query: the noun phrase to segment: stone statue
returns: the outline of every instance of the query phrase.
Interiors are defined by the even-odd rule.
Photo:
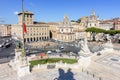
[[[82,40],[79,42],[81,49],[78,53],[79,55],[82,54],[90,54],[91,53],[88,47],[87,43],[87,39],[83,39],[85,40]]]
[[[108,41],[104,44],[103,45],[103,46],[105,50],[109,50],[112,51],[113,49],[113,45],[111,39],[111,38],[108,34],[107,37],[106,37]]]
[[[16,43],[15,44],[17,49],[21,49],[22,47],[21,43],[19,42],[21,41],[16,41]]]
[[[111,43],[111,38],[108,34],[106,37],[108,41],[106,41]]]

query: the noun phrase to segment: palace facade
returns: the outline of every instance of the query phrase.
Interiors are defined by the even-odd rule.
[[[49,30],[49,26],[45,23],[34,23],[33,20],[33,15],[35,15],[31,12],[25,11],[25,20],[27,27],[26,26],[27,32],[28,33],[24,34],[25,36],[24,37],[24,41],[27,42],[35,42],[43,40],[48,40],[50,37]],[[21,39],[22,39],[22,35],[23,37],[22,32],[22,24],[21,26],[22,22],[22,13],[19,13],[18,16],[18,24],[16,24],[12,25],[11,31],[12,33],[12,37],[16,39],[16,38]]]

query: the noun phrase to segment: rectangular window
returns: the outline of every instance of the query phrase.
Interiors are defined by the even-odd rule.
[[[90,25],[91,27],[91,24]]]
[[[32,15],[30,15],[30,18],[32,18]]]
[[[27,15],[27,19],[29,16],[30,15]]]
[[[96,26],[96,24],[93,25]]]

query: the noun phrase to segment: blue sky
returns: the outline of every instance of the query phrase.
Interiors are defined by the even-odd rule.
[[[116,17],[120,17],[120,0],[24,0],[24,6],[25,10],[27,10],[33,12],[35,14],[34,17],[34,21],[52,22],[54,22],[63,21],[63,16],[67,14],[70,19],[71,20],[76,20],[81,17],[84,16],[89,16],[91,12],[92,9],[94,9],[96,13],[96,15],[100,17],[100,19],[108,19]],[[23,0],[1,0],[0,5],[0,21],[4,20],[5,22],[2,23],[8,24],[15,24],[19,21],[18,20],[16,13],[21,11],[21,1]],[[1,25],[2,22],[0,22]]]

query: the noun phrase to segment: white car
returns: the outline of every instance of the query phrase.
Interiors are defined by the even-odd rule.
[[[62,47],[61,45],[61,49],[64,49],[63,45]]]
[[[57,49],[56,50],[57,53],[61,52],[61,50]]]
[[[51,54],[52,52],[51,51],[47,51],[47,54]]]
[[[0,49],[2,47],[1,43],[0,45]]]

